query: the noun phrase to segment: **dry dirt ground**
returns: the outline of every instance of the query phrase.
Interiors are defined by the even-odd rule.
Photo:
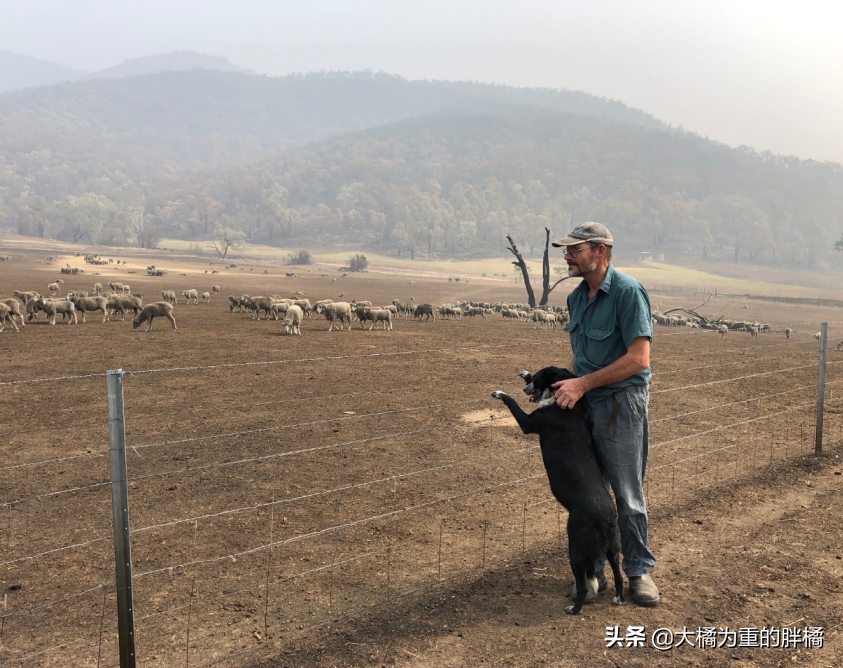
[[[9,325],[0,336],[0,383],[67,376],[87,377],[0,386],[0,413],[7,419],[0,451],[0,562],[5,597],[0,639],[0,662],[10,665],[59,666],[116,665],[116,645],[104,371],[124,368],[138,660],[144,666],[204,666],[510,665],[840,665],[841,578],[843,574],[840,495],[841,353],[829,352],[825,457],[811,457],[818,350],[812,334],[829,319],[834,344],[843,334],[841,310],[712,301],[702,311],[771,322],[775,332],[758,338],[658,327],[654,343],[648,495],[656,579],[664,599],[656,609],[614,608],[604,594],[577,619],[562,615],[572,579],[565,555],[564,516],[549,496],[535,437],[522,436],[488,395],[496,388],[520,395],[517,371],[570,362],[566,334],[500,319],[424,322],[400,318],[391,332],[328,332],[324,319],[305,320],[302,337],[284,336],[279,324],[228,312],[226,295],[304,292],[310,298],[428,301],[523,299],[522,287],[497,281],[463,283],[300,270],[300,278],[285,278],[282,270],[251,264],[207,274],[208,260],[160,260],[171,274],[148,279],[144,269],[154,259],[122,256],[129,264],[65,278],[64,289],[90,289],[94,281],[120,280],[152,302],[158,290],[223,287],[210,304],[175,307],[179,333],[158,319],[152,333],[92,316],[85,325],[31,323],[17,335]],[[629,627],[659,628],[815,626],[826,630],[823,649],[606,649],[606,626]],[[48,266],[45,252],[34,252],[0,265],[0,298],[17,289],[43,290],[70,257]],[[680,295],[652,295],[655,304],[697,306]],[[793,323],[798,334],[788,342],[781,332]]]

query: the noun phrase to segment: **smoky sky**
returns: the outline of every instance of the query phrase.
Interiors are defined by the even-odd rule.
[[[105,68],[127,59],[169,51],[190,50],[228,57],[234,64],[273,76],[306,71],[367,69],[399,74],[412,79],[466,80],[581,90],[625,102],[671,123],[734,146],[742,145],[800,157],[843,162],[843,41],[838,37],[843,20],[843,3],[764,0],[644,0],[637,2],[608,0],[422,1],[256,0],[148,0],[132,3],[109,0],[0,0],[0,48],[86,70]]]

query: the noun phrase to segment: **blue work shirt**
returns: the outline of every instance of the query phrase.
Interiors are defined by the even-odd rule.
[[[584,280],[569,294],[567,303],[571,321],[565,329],[569,334],[574,356],[574,373],[578,376],[584,376],[606,367],[623,356],[635,338],[645,336],[652,340],[652,319],[650,303],[647,292],[635,279],[619,272],[610,264],[604,280],[592,300],[588,299],[589,284]],[[633,385],[649,385],[651,378],[651,372],[649,367],[623,380],[591,390],[585,394],[588,404],[592,407],[621,388]]]

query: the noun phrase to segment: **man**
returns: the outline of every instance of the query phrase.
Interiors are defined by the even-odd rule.
[[[643,490],[648,452],[649,353],[652,334],[652,316],[647,292],[636,280],[615,270],[611,263],[613,238],[605,226],[593,221],[577,226],[570,235],[553,242],[554,247],[564,247],[569,276],[584,278],[568,297],[570,324],[564,329],[569,333],[574,356],[573,371],[579,377],[555,383],[557,403],[563,409],[571,407],[584,396],[593,424],[593,439],[604,470],[604,478],[615,494],[618,511],[624,570],[628,578],[633,599],[640,606],[655,606],[659,600],[659,592],[648,573],[656,561],[649,549],[646,506]],[[604,558],[595,568],[599,592],[607,587]],[[594,601],[598,592],[590,589],[585,601]]]

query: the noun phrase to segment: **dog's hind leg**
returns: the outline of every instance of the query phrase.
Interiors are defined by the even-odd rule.
[[[579,563],[575,565],[571,564],[576,583],[576,591],[577,595],[573,606],[569,606],[564,609],[565,614],[574,615],[579,615],[583,606],[588,590],[588,581],[594,578],[593,567],[589,567],[584,563]]]
[[[616,546],[610,545],[606,553],[606,556],[612,570],[615,584],[616,595],[613,599],[613,604],[618,605],[625,605],[625,600],[623,592],[624,587],[624,583],[619,564],[619,552]]]

